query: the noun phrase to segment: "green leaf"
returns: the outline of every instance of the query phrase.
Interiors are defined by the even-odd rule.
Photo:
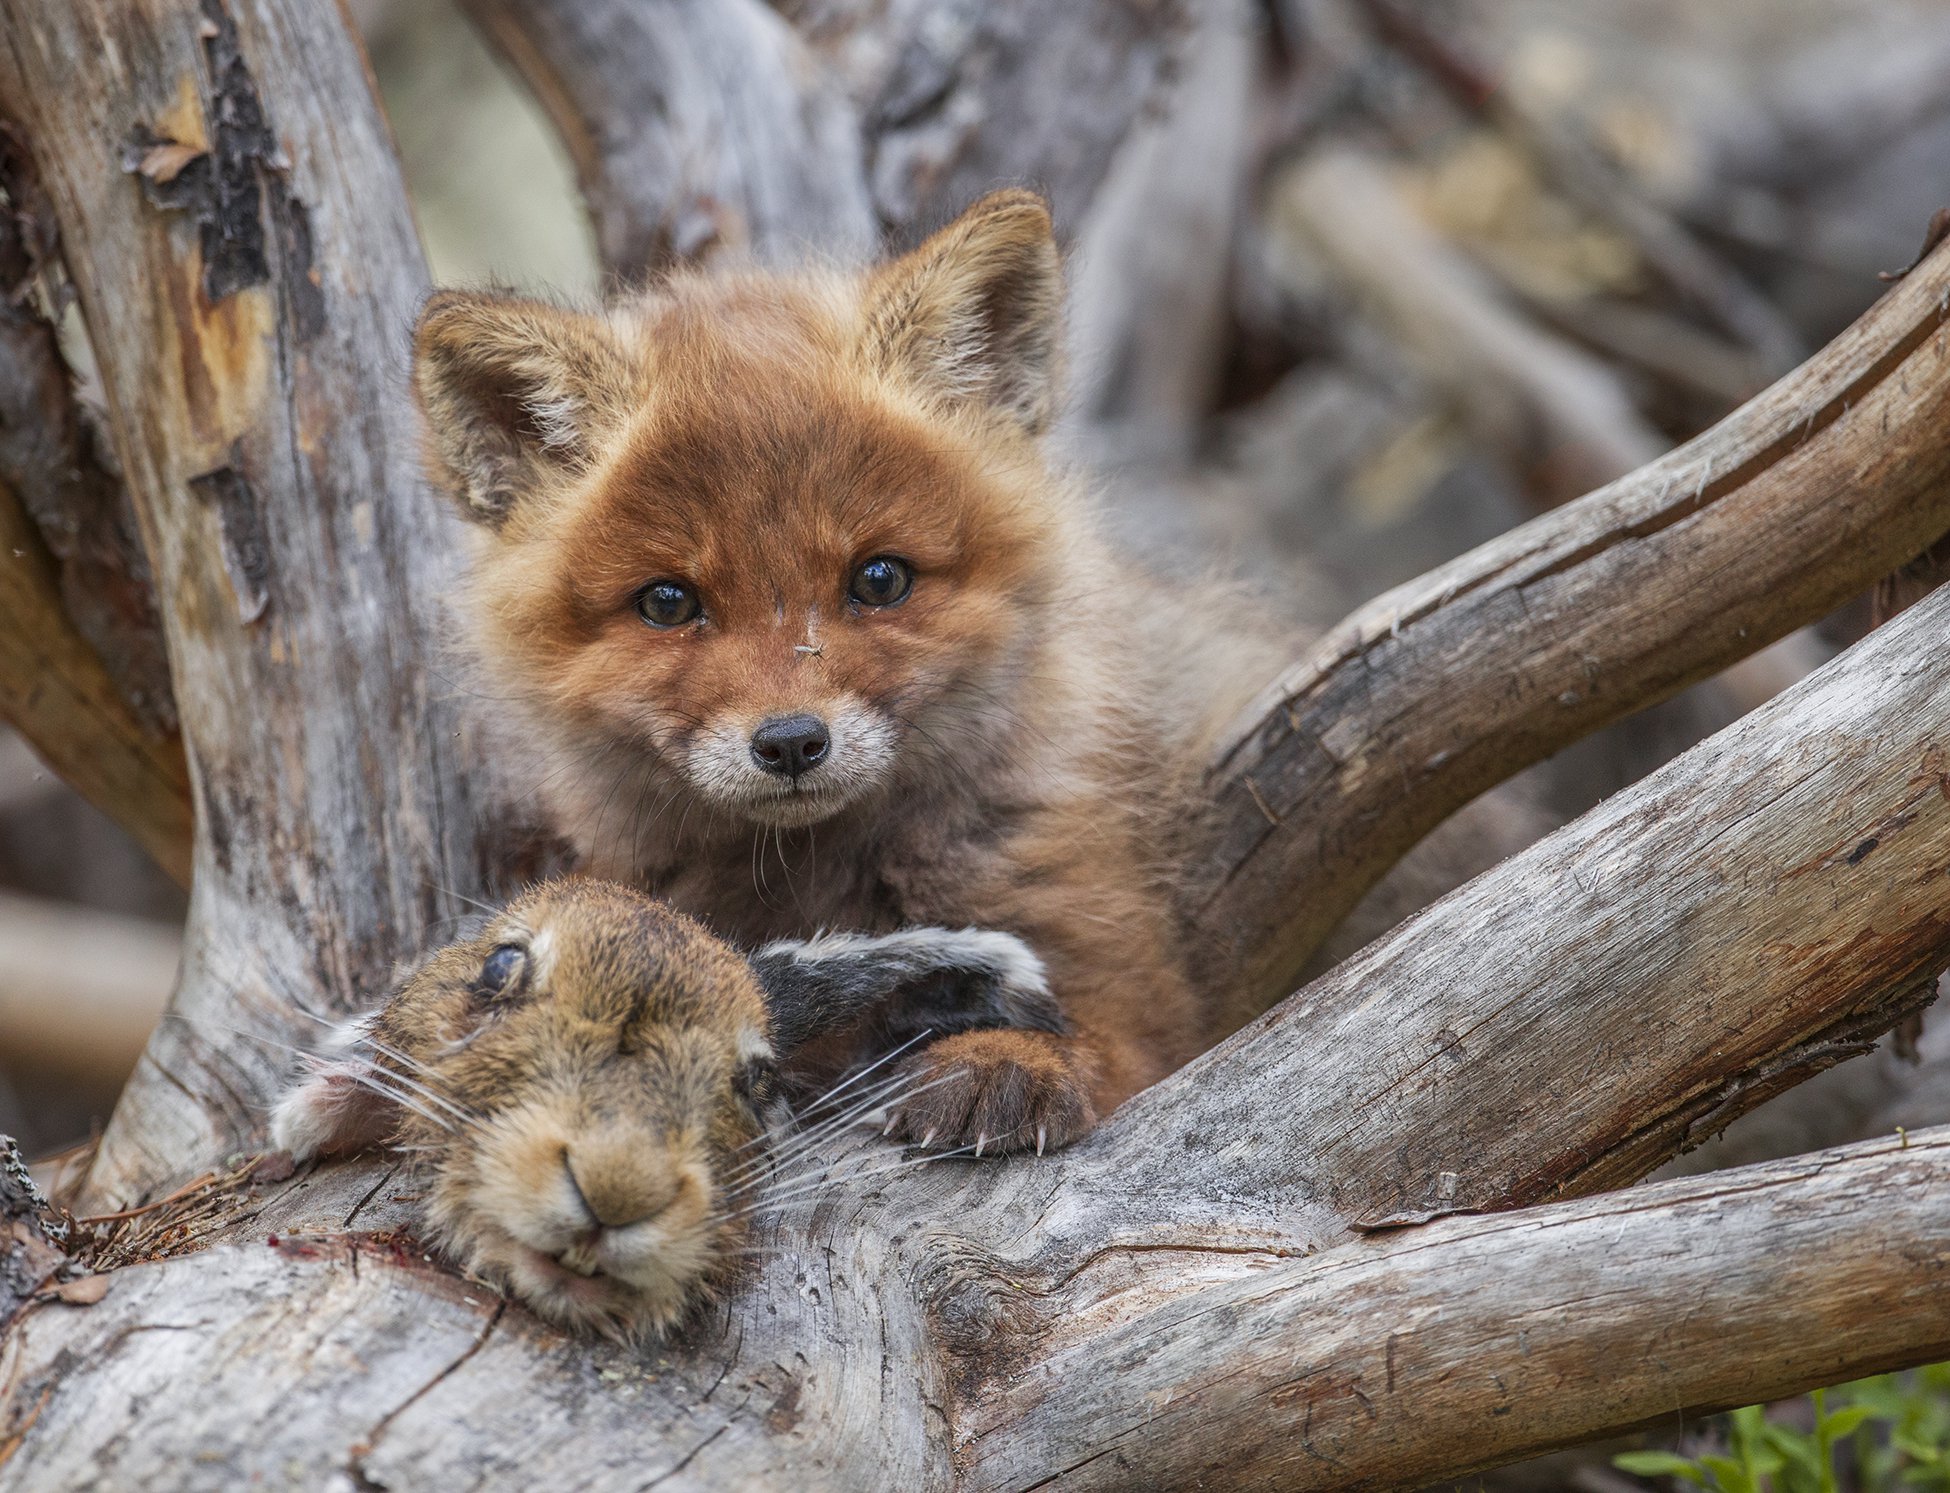
[[[1717,1487],[1724,1493],[1761,1493],[1756,1481],[1749,1474],[1741,1461],[1726,1456],[1707,1454],[1700,1457],[1699,1461],[1711,1474]]]
[[[1838,1440],[1851,1434],[1875,1413],[1871,1406],[1859,1404],[1842,1408],[1824,1417],[1820,1428],[1831,1438]]]
[[[1706,1478],[1696,1464],[1689,1459],[1667,1451],[1647,1450],[1614,1455],[1612,1465],[1619,1470],[1640,1477],[1672,1476],[1680,1478],[1698,1487],[1706,1487]]]

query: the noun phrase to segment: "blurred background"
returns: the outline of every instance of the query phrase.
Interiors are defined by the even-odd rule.
[[[1364,599],[1648,459],[1717,420],[1847,325],[1915,255],[1933,211],[1950,203],[1950,8],[1935,0],[1214,0],[1188,29],[1175,88],[1131,138],[1073,248],[1075,400],[1064,438],[1075,458],[1100,472],[1113,516],[1135,545],[1245,569],[1301,621],[1324,626]],[[120,831],[50,776],[15,737],[0,734],[0,1125],[35,1155],[82,1141],[105,1117],[170,987],[185,898]],[[601,274],[568,159],[538,108],[453,6],[441,0],[355,0],[436,278],[600,294]],[[1869,625],[1860,603],[1723,677],[1531,772],[1517,788],[1551,820],[1571,816],[1817,665]],[[1932,1117],[1937,1070],[1876,1054],[1790,1096],[1696,1166]],[[818,26],[822,0],[780,0],[797,23]]]

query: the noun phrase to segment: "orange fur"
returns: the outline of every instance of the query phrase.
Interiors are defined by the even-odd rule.
[[[536,777],[595,872],[644,886],[747,943],[826,928],[886,931],[909,924],[977,925],[1019,932],[1044,959],[1073,1034],[973,1033],[940,1041],[915,1061],[953,1079],[909,1102],[900,1123],[910,1137],[1018,1148],[1064,1143],[1217,1036],[1217,1000],[1194,989],[1177,888],[1185,870],[1179,830],[1201,811],[1199,774],[1210,733],[1272,673],[1278,653],[1256,616],[1223,587],[1161,585],[1110,551],[1081,489],[1054,469],[1041,441],[1057,397],[1061,278],[1045,207],[1026,193],[996,193],[906,257],[863,273],[677,275],[598,315],[499,296],[437,295],[417,329],[415,375],[435,476],[481,524],[467,612],[485,696],[512,701],[518,734],[536,745]],[[740,755],[759,721],[800,711],[834,723],[831,759],[788,791]],[[876,609],[848,599],[852,568],[879,554],[906,559],[916,579],[904,602]],[[639,590],[656,578],[682,581],[703,601],[700,620],[658,630],[634,610]]]

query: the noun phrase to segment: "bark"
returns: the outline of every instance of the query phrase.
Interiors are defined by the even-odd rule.
[[[602,262],[626,279],[712,252],[753,251],[763,256],[809,247],[839,253],[864,254],[874,239],[856,112],[827,79],[795,32],[760,0],[689,0],[656,6],[521,0],[466,0],[469,14],[530,84],[567,145],[595,225]]]
[[[436,1268],[398,1235],[419,1189],[388,1162],[341,1166],[202,1212],[134,1257],[205,1247],[116,1271],[108,1300],[82,1313],[41,1309],[13,1333],[10,1416],[35,1406],[24,1487],[150,1482],[196,1458],[214,1484],[343,1475],[362,1485],[782,1486],[1024,1486],[1074,1468],[1080,1481],[1174,1483],[1235,1452],[1242,1479],[1301,1479],[1310,1437],[1331,1451],[1317,1486],[1385,1486],[1636,1424],[1675,1405],[1740,1402],[1946,1351],[1940,1318],[1893,1311],[1945,1268],[1932,1193],[1950,1143],[1933,1133],[1859,1171],[1822,1161],[1671,1191],[1415,1229],[1436,1214],[1517,1206],[1625,1182],[1784,1084],[1853,1050],[1921,1000],[1950,953],[1950,657],[1932,643],[1950,623],[1950,593],[1935,593],[1761,712],[1414,920],[1198,1062],[1134,1100],[1072,1153],[992,1165],[937,1164],[859,1183],[843,1162],[824,1189],[785,1202],[758,1229],[765,1255],[686,1340],[645,1358],[567,1343],[480,1287]],[[1570,1312],[1599,1271],[1624,1282],[1581,1357]],[[1675,1247],[1717,1209],[1731,1255]],[[1664,1333],[1686,1345],[1665,1379],[1656,1356],[1623,1357]],[[1794,1289],[1755,1291],[1759,1249]],[[1538,1305],[1511,1330],[1513,1278]],[[1857,1252],[1895,1263],[1875,1272],[1837,1268]],[[1700,1285],[1725,1269],[1733,1284],[1703,1306]],[[1369,1446],[1364,1394],[1389,1428]],[[1486,1401],[1498,1379],[1537,1390]]]
[[[282,1180],[242,1162],[156,1195],[249,1139],[284,1065],[233,1029],[303,1039],[297,1008],[368,1000],[394,955],[429,941],[450,902],[530,875],[538,856],[437,661],[439,601],[454,547],[444,508],[420,493],[396,351],[425,277],[361,59],[333,12],[296,0],[0,2],[0,100],[33,153],[101,368],[113,443],[152,564],[197,806],[195,897],[175,1008],[103,1141],[71,1249],[113,1271],[97,1304],[30,1304],[0,1344],[0,1456],[17,1486],[990,1486],[1192,1479],[1387,1486],[1637,1423],[1678,1404],[1741,1401],[1946,1351],[1939,1308],[1896,1318],[1895,1301],[1941,1300],[1942,1135],[1703,1185],[1564,1204],[1561,1197],[1626,1182],[1766,1095],[1860,1047],[1922,1001],[1950,946],[1950,593],[1931,594],[1818,676],[1387,937],[1124,1110],[1070,1154],[830,1180],[764,1217],[747,1271],[684,1340],[643,1356],[567,1340],[420,1253],[407,1236],[418,1187],[394,1160],[366,1160]],[[1261,994],[1420,831],[1497,775],[1804,622],[1950,530],[1942,251],[1824,356],[1698,443],[1439,572],[1350,621],[1239,730],[1220,768],[1219,893],[1205,911]],[[1064,27],[1105,27],[1104,85],[1151,74],[1171,8],[1078,4],[1037,32],[1027,5],[934,10],[915,2],[885,69],[829,61],[850,98],[934,78],[884,129],[867,175],[881,217],[917,226],[978,162],[968,118],[998,117],[1091,181],[1117,128],[1056,145],[1087,84]],[[1010,88],[1060,94],[1031,128]],[[814,53],[845,47],[844,6]],[[1714,1216],[1717,1253],[1685,1247]],[[1430,1216],[1519,1207],[1490,1221]]]
[[[140,719],[96,652],[82,637],[63,602],[58,568],[27,514],[6,486],[0,483],[0,712],[33,746],[39,757],[86,798],[116,819],[179,884],[188,884],[190,872],[191,810],[188,774],[179,738],[160,733]]]
[[[1592,494],[1540,517],[1361,608],[1290,669],[1239,721],[1216,759],[1210,865],[1195,883],[1209,891],[1194,914],[1219,951],[1243,1020],[1284,994],[1326,933],[1408,847],[1475,794],[1585,734],[1678,691],[1827,613],[1924,549],[1950,526],[1950,450],[1939,436],[1950,416],[1950,248],[1939,248],[1861,320],[1803,366],[1693,441]]]
[[[162,626],[130,498],[102,447],[96,424],[85,408],[54,322],[70,293],[60,260],[60,225],[22,139],[0,126],[0,186],[9,210],[0,214],[0,483],[12,488],[30,514],[58,570],[62,602],[77,631],[99,655],[139,723],[169,749],[179,751]]]
[[[661,6],[652,14],[623,0],[466,0],[468,10],[534,90],[570,145],[607,267],[626,278],[718,248],[858,254],[883,234],[897,244],[912,243],[984,192],[1006,183],[1034,184],[1048,194],[1064,236],[1080,225],[1124,138],[1164,81],[1185,18],[1180,1],[1080,0],[1054,7],[1027,0],[898,0],[892,5],[797,5],[803,32],[757,1]]]
[[[185,884],[190,870],[190,798],[153,586],[127,490],[110,468],[76,394],[76,383],[47,310],[64,295],[54,214],[21,140],[0,124],[0,187],[7,204],[0,216],[0,534],[9,563],[0,597],[10,658],[0,680],[0,710],[75,789],[122,823],[173,878]]]
[[[455,896],[516,880],[531,862],[448,680],[435,673],[439,598],[457,545],[445,509],[422,492],[398,346],[426,281],[396,165],[357,49],[336,10],[301,4],[98,0],[50,9],[23,1],[0,10],[0,93],[60,225],[67,270],[100,365],[108,422],[154,572],[196,806],[194,893],[182,974],[171,1010],[108,1129],[92,1177],[96,1196],[127,1201],[250,1133],[282,1069],[274,1055],[210,1035],[211,1026],[260,1028],[291,1041],[311,1030],[293,1008],[352,1005],[377,993],[399,951],[426,942]]]
[[[993,1396],[965,1427],[967,1489],[1182,1487],[1317,1489],[1346,1493],[1436,1483],[1585,1438],[1681,1424],[1699,1415],[1950,1354],[1950,1253],[1944,1246],[1939,1188],[1950,1182],[1950,1128],[1700,1178],[1630,1189],[1582,1202],[1444,1223],[1307,1260],[1275,1260],[1137,1310],[1122,1302],[1115,1322],[1058,1326],[1031,1370]]]

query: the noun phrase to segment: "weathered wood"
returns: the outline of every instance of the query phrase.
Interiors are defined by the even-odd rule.
[[[1233,963],[1241,1020],[1290,989],[1309,953],[1388,865],[1462,802],[1563,745],[1695,682],[1826,613],[1909,559],[1950,527],[1950,446],[1940,438],[1950,413],[1950,246],[1939,250],[1820,355],[1693,441],[1598,491],[1545,515],[1368,604],[1336,628],[1243,715],[1215,762],[1212,853],[1196,918]]]
[[[29,149],[60,229],[64,260],[98,358],[113,440],[154,570],[198,811],[194,895],[176,1012],[296,1038],[311,1028],[291,1007],[347,1005],[378,989],[399,951],[422,943],[452,903],[522,869],[516,819],[497,803],[494,778],[433,665],[441,596],[457,545],[445,509],[422,494],[398,347],[426,281],[398,173],[359,51],[336,10],[287,0],[97,0],[50,8],[23,0],[0,7],[0,99]],[[91,1184],[97,1197],[127,1202],[250,1134],[282,1070],[276,1056],[173,1022],[161,1028],[104,1138]]]
[[[80,635],[63,604],[59,576],[35,526],[5,484],[0,484],[0,712],[33,746],[43,761],[86,798],[117,820],[179,884],[187,885],[190,877],[191,815],[188,773],[179,738],[158,734],[137,717],[98,655]]]
[[[1574,1441],[1656,1426],[1950,1354],[1950,1269],[1942,1197],[1950,1181],[1950,1127],[1811,1156],[1483,1219],[1455,1219],[1306,1260],[1205,1255],[1187,1240],[1179,1269],[1212,1283],[1150,1299],[1140,1288],[1097,1317],[1068,1313],[1051,1300],[1032,1362],[957,1427],[966,1489],[1185,1487],[1316,1489],[1345,1493],[1433,1484]]]
[[[1639,414],[1617,373],[1599,359],[1549,333],[1515,311],[1480,271],[1415,215],[1373,155],[1353,145],[1325,144],[1293,163],[1273,188],[1275,214],[1318,255],[1335,283],[1386,326],[1423,373],[1466,414],[1490,451],[1507,452],[1547,504],[1577,496],[1659,457],[1670,444]]]
[[[1128,1104],[1072,1152],[997,1164],[937,1163],[858,1182],[846,1170],[888,1158],[881,1146],[763,1219],[750,1272],[685,1340],[644,1358],[565,1340],[397,1242],[420,1189],[388,1162],[332,1167],[240,1207],[203,1253],[117,1271],[108,1301],[81,1314],[40,1310],[12,1335],[14,1407],[45,1404],[27,1433],[24,1488],[60,1488],[82,1476],[143,1486],[197,1456],[213,1483],[344,1474],[387,1485],[778,1487],[857,1486],[865,1469],[907,1487],[1021,1486],[1075,1463],[1129,1484],[1113,1456],[1142,1449],[1165,1481],[1237,1438],[1243,1475],[1296,1476],[1294,1428],[1326,1437],[1346,1467],[1445,1471],[1633,1424],[1661,1408],[1657,1360],[1631,1360],[1630,1395],[1614,1398],[1629,1348],[1675,1326],[1670,1281],[1690,1310],[1715,1263],[1675,1250],[1674,1216],[1661,1216],[1624,1312],[1596,1323],[1588,1357],[1555,1311],[1642,1251],[1637,1234],[1609,1253],[1643,1194],[1363,1241],[1355,1230],[1624,1182],[1782,1084],[1851,1051],[1919,998],[1950,954],[1950,656],[1933,644],[1950,622],[1950,593],[1934,594],[1761,712],[1416,919],[1219,1049]],[[1932,1137],[1916,1173],[1861,1189],[1826,1161],[1781,1194],[1731,1181],[1725,1208],[1773,1195],[1796,1204],[1728,1234],[1808,1254],[1805,1291],[1728,1294],[1726,1328],[1770,1349],[1691,1360],[1688,1398],[1739,1402],[1946,1351],[1936,1318],[1860,1310],[1884,1275],[1835,1270],[1838,1215],[1856,1243],[1942,1233],[1931,1189],[1950,1144]],[[1526,1347],[1564,1375],[1477,1439],[1453,1434],[1498,1376],[1527,1383]],[[1817,1280],[1863,1320],[1822,1352],[1793,1352]],[[1389,1409],[1391,1438],[1357,1457],[1356,1380]],[[1886,1277],[1896,1301],[1944,1266],[1940,1240]],[[1177,1409],[1163,1424],[1224,1430],[1168,1451],[1129,1427]],[[1514,1337],[1497,1279],[1536,1287],[1539,1314]],[[1441,1318],[1416,1304],[1467,1281],[1477,1317]],[[1484,1376],[1429,1388],[1458,1353]],[[1162,1398],[1161,1373],[1201,1386],[1194,1400]],[[1023,1385],[1068,1408],[1045,1415]],[[1389,1338],[1401,1381],[1385,1383]],[[1271,1415],[1277,1439],[1244,1424]],[[1196,1367],[1168,1354],[1196,1343]]]
[[[1736,270],[1712,255],[1687,228],[1672,218],[1621,170],[1575,120],[1547,115],[1456,43],[1397,0],[1354,0],[1380,35],[1419,66],[1463,108],[1480,112],[1537,160],[1552,183],[1580,208],[1626,237],[1635,247],[1648,271],[1682,300],[1750,347],[1772,373],[1783,373],[1800,361],[1804,348],[1788,319]]]
[[[428,1261],[397,1235],[419,1189],[392,1161],[363,1161],[244,1191],[216,1218],[205,1186],[179,1238],[171,1203],[127,1221],[146,1241],[96,1306],[33,1306],[0,1344],[0,1455],[21,1487],[194,1485],[724,1487],[1020,1485],[1057,1475],[1171,1482],[1228,1449],[1241,1476],[1296,1478],[1317,1435],[1360,1440],[1378,1362],[1393,1437],[1345,1456],[1397,1454],[1388,1483],[1571,1439],[1665,1408],[1665,1383],[1620,1374],[1652,1328],[1683,1333],[1659,1278],[1685,1289],[1746,1259],[1610,1253],[1642,1220],[1631,1196],[1364,1240],[1357,1229],[1621,1183],[1791,1079],[1846,1054],[1917,1002],[1950,953],[1949,596],[1933,595],[1788,696],[1377,944],[1057,1157],[830,1179],[761,1221],[749,1271],[686,1340],[645,1356],[570,1341]],[[525,871],[515,820],[431,659],[451,537],[418,486],[392,349],[423,277],[358,55],[330,13],[292,0],[0,0],[0,95],[36,153],[102,367],[116,447],[153,558],[199,807],[196,896],[178,1011],[106,1138],[92,1192],[114,1203],[152,1193],[245,1138],[283,1062],[227,1029],[301,1036],[290,1005],[344,1002],[430,933],[448,900]],[[1426,580],[1345,627],[1230,751],[1219,835],[1267,986],[1298,945],[1289,901],[1349,898],[1443,809],[1526,758],[1765,641],[1947,529],[1941,254],[1835,350],[1700,444]],[[1939,1321],[1861,1312],[1878,1280],[1836,1275],[1834,1217],[1901,1254],[1892,1286],[1941,1298],[1940,1208],[1926,1221],[1947,1142],[1929,1136],[1914,1156],[1849,1159],[1734,1184],[1723,1211],[1863,1315],[1840,1360],[1794,1352],[1805,1300],[1734,1290],[1714,1348],[1744,1332],[1773,1358],[1701,1356],[1686,1394],[1722,1403],[1945,1351]],[[1561,1313],[1600,1271],[1641,1293],[1578,1350],[1557,1321],[1512,1341],[1494,1260]],[[919,56],[963,58],[944,97],[998,87],[991,34],[1030,13],[1010,4],[963,12]],[[1525,1348],[1563,1376],[1466,1447],[1453,1429],[1495,1411],[1451,1365],[1525,1373]],[[1043,1361],[1064,1377],[1036,1411],[1011,1400]],[[1461,1280],[1493,1335],[1432,1304]],[[921,101],[929,138],[953,141],[962,116]],[[1658,1240],[1705,1207],[1667,1193]],[[1768,1201],[1794,1203],[1806,1229],[1762,1228]]]
[[[822,5],[807,21],[816,45],[757,0],[644,7],[617,0],[466,0],[466,7],[530,85],[561,130],[577,166],[605,265],[626,277],[717,247],[859,253],[884,233],[897,244],[912,243],[997,184],[1032,184],[1050,195],[1060,234],[1076,231],[1126,134],[1164,82],[1187,9],[1181,0],[1081,0],[1055,7],[1028,0],[900,0],[889,6]]]
[[[465,0],[468,13],[529,83],[567,145],[595,226],[599,252],[607,268],[632,281],[677,261],[728,251],[774,256],[794,250],[862,255],[874,241],[857,113],[830,83],[794,31],[760,0],[684,0],[647,6],[614,0]]]
[[[94,425],[77,396],[77,383],[51,317],[68,292],[59,257],[59,229],[49,200],[22,140],[0,120],[0,186],[9,207],[0,217],[0,485],[9,486],[33,520],[52,559],[64,609],[82,638],[97,653],[138,724],[156,739],[158,752],[180,755],[161,618],[129,495],[105,457]],[[187,836],[171,858],[187,863]]]
[[[1456,1210],[1508,1207],[1626,1184],[1791,1083],[1858,1051],[1931,995],[1950,957],[1950,654],[1936,644],[1950,624],[1950,592],[1937,592],[1768,705],[1428,909],[1114,1114],[1102,1143],[1058,1161],[1084,1238],[1126,1226],[1134,1190],[1157,1219],[1233,1230],[1255,1217],[1261,1234],[1335,1242],[1351,1227]]]

